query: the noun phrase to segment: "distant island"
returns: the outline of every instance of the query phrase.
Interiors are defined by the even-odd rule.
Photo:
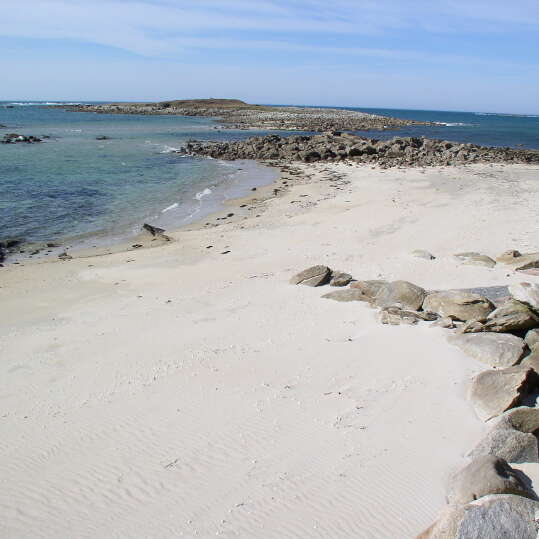
[[[219,120],[224,127],[234,129],[291,130],[299,131],[322,132],[340,130],[351,131],[396,129],[404,126],[417,125],[431,125],[426,122],[388,117],[345,109],[300,107],[296,106],[274,106],[249,104],[237,99],[196,99],[192,100],[177,100],[148,103],[115,103],[84,105],[74,105],[61,107],[72,111],[117,114],[176,115],[184,116],[211,117]]]

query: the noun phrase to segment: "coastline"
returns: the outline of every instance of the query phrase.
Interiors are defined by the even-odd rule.
[[[537,201],[536,165],[485,164],[448,167],[389,169],[349,163],[294,164],[305,176],[272,195],[285,179],[256,191],[251,198],[265,199],[245,216],[236,211],[246,200],[229,201],[233,218],[175,230],[168,247],[46,264],[3,268],[2,300],[9,319],[1,328],[4,410],[2,429],[5,487],[0,496],[7,515],[2,524],[4,535],[18,535],[23,528],[38,537],[59,537],[69,529],[80,537],[146,535],[209,536],[217,533],[255,537],[413,537],[431,524],[444,504],[445,482],[451,473],[463,467],[465,455],[486,431],[465,397],[472,375],[486,368],[445,343],[447,333],[424,324],[414,328],[381,326],[366,304],[333,302],[319,297],[329,290],[290,286],[289,277],[309,265],[324,264],[353,274],[356,279],[407,279],[430,290],[501,285],[539,278],[515,274],[503,266],[491,268],[457,265],[452,254],[476,249],[493,257],[510,248],[537,251],[535,225]],[[409,256],[413,249],[430,249],[438,258],[429,261]]]

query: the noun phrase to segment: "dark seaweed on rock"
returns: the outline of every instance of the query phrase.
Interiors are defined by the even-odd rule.
[[[444,166],[475,163],[539,163],[539,151],[506,148],[484,147],[478,145],[415,137],[398,137],[385,141],[376,140],[345,133],[325,133],[320,135],[283,137],[276,135],[250,138],[242,141],[220,142],[209,142],[189,141],[180,152],[185,154],[229,160],[244,159],[311,162],[351,160],[360,163],[373,163],[384,167],[405,166]]]

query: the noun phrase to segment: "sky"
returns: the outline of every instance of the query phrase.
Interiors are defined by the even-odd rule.
[[[0,0],[0,100],[129,100],[144,101],[214,97],[238,98],[253,103],[476,111],[539,114],[539,0],[273,0]]]

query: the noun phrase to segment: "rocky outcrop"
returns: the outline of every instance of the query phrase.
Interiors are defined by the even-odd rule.
[[[179,152],[194,156],[203,156],[228,160],[244,159],[267,160],[278,160],[282,162],[300,161],[309,163],[320,161],[339,161],[348,160],[360,163],[373,163],[383,167],[402,166],[442,166],[472,163],[509,162],[520,163],[539,163],[539,151],[488,147],[415,137],[398,137],[384,141],[338,132],[309,136],[293,136],[283,137],[276,135],[261,137],[253,137],[243,141],[211,142],[190,141]],[[472,253],[476,257],[482,257],[481,253]]]
[[[378,308],[397,307],[406,310],[416,311],[420,309],[426,296],[426,291],[422,288],[406,281],[395,281],[386,284],[381,287],[374,299],[374,303]]]
[[[35,143],[42,142],[42,139],[32,135],[28,136],[15,133],[11,133],[5,135],[0,141],[0,143],[6,144],[25,143]]]
[[[523,405],[528,399],[534,400],[533,396],[539,391],[539,374],[529,367],[517,365],[506,369],[483,371],[474,378],[470,391],[470,399],[478,416],[485,421],[493,418],[512,408]]]
[[[436,523],[416,538],[419,539],[537,539],[536,515],[539,510],[539,503],[526,497],[508,494],[503,495],[490,495],[482,497],[465,505],[456,505],[448,506],[442,513]]]
[[[203,99],[199,100],[178,100],[155,103],[118,103],[91,105],[61,106],[71,111],[117,114],[173,115],[215,118],[223,128],[240,129],[257,128],[263,130],[289,130],[313,132],[340,130],[352,131],[393,129],[410,125],[431,125],[426,122],[388,117],[351,110],[323,108],[270,106],[252,105],[239,100],[229,99]]]
[[[456,320],[464,321],[480,319],[486,318],[495,308],[493,304],[485,297],[478,294],[457,290],[452,290],[433,293],[427,295],[423,304],[423,310],[436,313],[442,317],[450,317]]]
[[[484,496],[495,494],[512,494],[531,498],[535,497],[533,491],[528,488],[519,475],[504,459],[491,455],[484,455],[474,460],[450,479],[447,495],[448,502],[452,504],[466,504]]]
[[[291,278],[289,283],[296,285],[302,285],[314,287],[320,286],[327,283],[329,281],[331,274],[331,270],[329,267],[322,265],[317,265],[306,269]]]
[[[493,333],[463,334],[452,335],[448,337],[448,342],[456,346],[466,354],[471,357],[494,368],[506,368],[516,365],[522,357],[526,348],[524,340],[514,335]]]

